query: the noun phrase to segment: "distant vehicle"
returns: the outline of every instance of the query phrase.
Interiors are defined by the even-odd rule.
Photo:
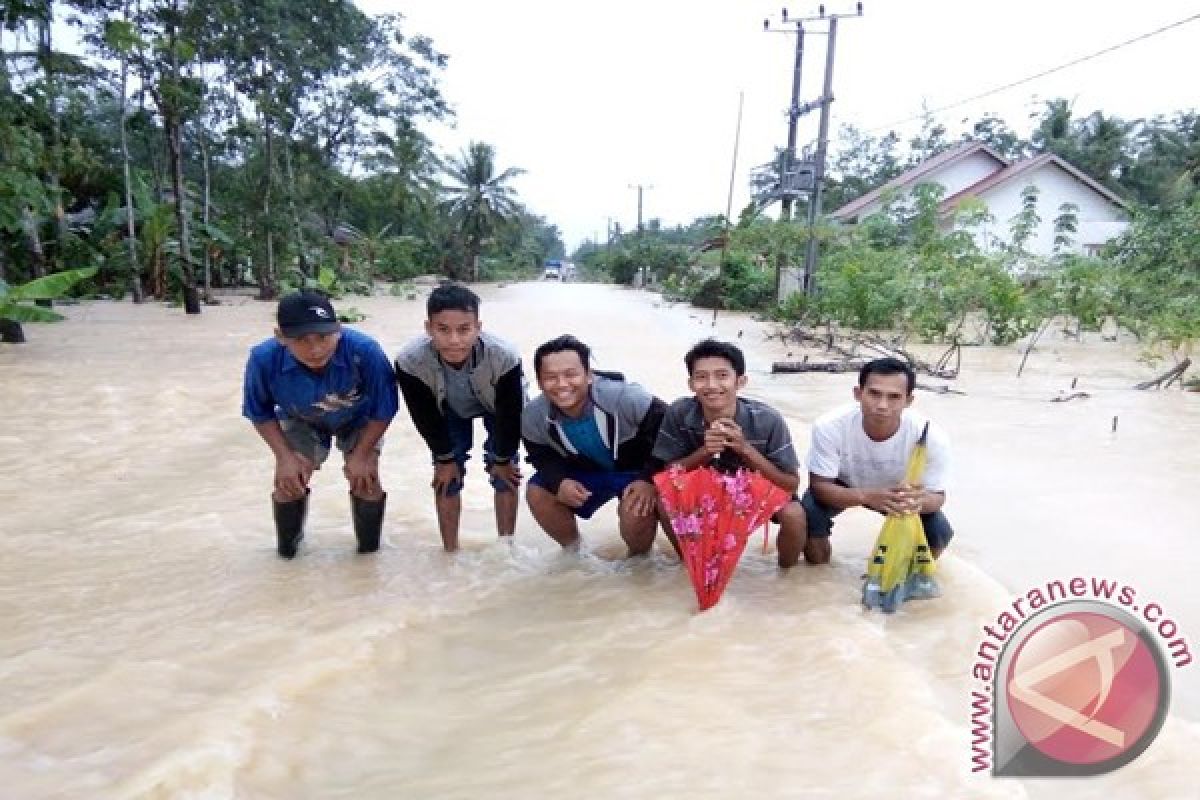
[[[543,280],[557,280],[561,281],[565,279],[564,274],[563,263],[559,260],[546,260],[544,264]]]

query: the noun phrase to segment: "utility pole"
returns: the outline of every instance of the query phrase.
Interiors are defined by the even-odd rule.
[[[637,189],[637,233],[636,237],[637,245],[637,253],[641,256],[645,255],[642,249],[644,239],[643,212],[643,194],[645,190],[654,189],[652,184],[629,184],[628,188]],[[641,277],[640,284],[634,284],[643,287],[649,283],[650,276],[647,268],[644,264],[638,266],[638,273]]]
[[[815,226],[821,211],[821,207],[828,146],[828,135],[830,116],[830,108],[833,101],[832,84],[837,30],[839,15],[833,15],[829,21],[826,60],[817,145],[814,184],[809,205],[808,222],[808,240],[806,244],[804,275],[804,291],[811,296],[816,294],[816,270],[819,244],[815,236]],[[860,17],[862,12],[862,4],[858,2],[857,11]]]
[[[788,113],[789,120],[786,147],[780,172],[781,182],[784,175],[790,172],[795,161],[798,122],[802,113],[800,109],[800,95],[805,32],[802,21],[796,21],[795,51],[791,97]],[[781,201],[781,219],[789,220],[791,216],[793,197],[789,194],[784,194]],[[786,8],[783,12],[784,22],[788,22]]]
[[[818,16],[795,20],[796,49],[788,130],[788,141],[780,169],[778,195],[781,201],[781,220],[790,220],[793,198],[804,193],[808,198],[808,238],[806,246],[802,288],[810,295],[815,293],[816,287],[815,277],[819,247],[815,234],[815,225],[820,213],[827,155],[830,108],[833,101],[832,80],[838,20],[843,17],[863,16],[862,2],[858,2],[854,13],[826,15],[824,4],[818,6]],[[812,33],[828,35],[823,91],[817,101],[801,104],[799,100],[805,30],[804,22],[828,22],[827,30]],[[819,108],[821,112],[816,152],[813,161],[796,160],[795,153],[798,121],[800,117]],[[783,301],[782,282],[784,265],[780,264],[776,275],[776,298]],[[764,32],[791,32],[771,29],[769,20],[764,20]],[[785,24],[789,22],[788,13],[784,8],[781,18]]]
[[[649,190],[655,187],[651,184],[642,184],[629,184],[628,188],[637,190],[637,232],[640,241],[643,231],[643,194],[645,190]]]
[[[725,270],[730,234],[733,193],[735,184],[738,154],[740,143],[740,135],[744,102],[744,92],[739,92],[739,99],[737,120],[731,167],[730,179],[727,200],[724,229],[722,236],[722,245],[720,269]]]
[[[786,221],[791,219],[794,191],[787,185],[795,163],[798,122],[803,113],[800,107],[800,98],[805,32],[803,20],[796,20],[795,25],[795,49],[790,104],[788,110],[788,126],[786,146],[780,160],[778,175],[779,179],[778,193],[781,200],[781,220]],[[783,278],[786,267],[781,258],[776,267],[774,293],[778,302],[783,300]],[[794,33],[788,30],[772,30],[770,20],[766,18],[763,23],[763,32]],[[784,8],[781,15],[783,25],[789,24],[788,11]]]

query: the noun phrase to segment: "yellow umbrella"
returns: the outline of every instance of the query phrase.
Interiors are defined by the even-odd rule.
[[[903,601],[910,598],[936,596],[937,588],[932,579],[935,569],[935,563],[931,555],[919,514],[912,512],[899,515],[888,515],[877,538],[868,566],[863,592],[863,603],[868,608],[879,608],[888,613],[894,612]],[[927,459],[927,438],[929,425],[927,422],[921,436],[910,455],[905,472],[905,483],[909,486],[919,486],[922,481]]]

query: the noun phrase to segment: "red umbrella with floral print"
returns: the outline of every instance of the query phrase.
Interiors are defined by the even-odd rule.
[[[654,480],[668,516],[702,611],[717,603],[730,579],[745,548],[749,536],[758,528],[766,525],[774,514],[789,501],[789,494],[756,472],[740,469],[729,474],[710,467],[700,467],[687,472],[676,466],[654,476]]]

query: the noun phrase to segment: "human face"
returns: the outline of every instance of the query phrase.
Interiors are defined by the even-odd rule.
[[[870,430],[891,434],[898,428],[903,410],[912,404],[913,396],[908,392],[907,377],[903,374],[871,374],[867,376],[865,386],[854,388],[854,396],[861,406],[864,417],[864,424]]]
[[[431,338],[434,349],[446,363],[458,366],[466,361],[479,336],[481,329],[480,321],[475,313],[459,310],[445,310],[433,314],[425,323],[425,330]]]
[[[567,350],[547,354],[542,358],[537,377],[539,386],[551,404],[560,411],[569,416],[576,417],[581,414],[588,398],[589,388],[593,379],[592,373],[584,367],[580,356],[575,350]]]
[[[292,338],[285,337],[277,331],[277,338],[301,364],[313,371],[320,371],[327,365],[336,350],[340,337],[340,331],[329,333],[311,333]]]
[[[689,380],[689,387],[695,394],[707,418],[716,418],[722,416],[730,416],[736,406],[737,391],[746,385],[746,375],[738,376],[731,362],[722,357],[712,356],[695,360]]]

